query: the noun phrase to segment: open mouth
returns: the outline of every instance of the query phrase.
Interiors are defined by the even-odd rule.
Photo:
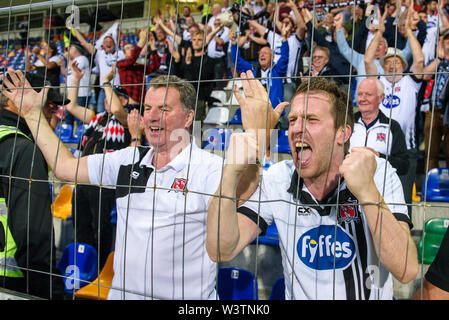
[[[157,126],[153,126],[149,127],[150,134],[154,135],[158,135],[159,133],[163,131],[163,128],[161,128]]]
[[[304,142],[296,142],[295,146],[296,154],[296,162],[299,168],[300,167],[305,167],[309,165],[311,161],[312,157],[312,149],[309,144],[308,144]]]

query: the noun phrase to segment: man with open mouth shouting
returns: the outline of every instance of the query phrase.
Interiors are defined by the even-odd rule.
[[[259,187],[242,206],[235,203],[235,186],[246,169],[248,163],[254,163],[261,154],[254,132],[232,134],[223,172],[222,184],[215,194],[221,198],[212,198],[209,207],[206,248],[213,261],[230,261],[258,236],[264,234],[269,224],[277,223],[285,282],[285,299],[393,299],[392,275],[405,284],[415,278],[418,271],[417,249],[410,235],[410,223],[400,181],[391,165],[365,148],[355,148],[348,154],[348,147],[353,125],[353,112],[351,102],[340,88],[322,78],[301,83],[291,101],[291,110],[288,117],[290,123],[288,133],[292,159],[283,161],[271,166],[261,177]],[[247,105],[272,112],[262,86],[246,75],[242,75],[246,97],[237,96],[241,107]],[[236,144],[240,144],[238,149],[247,151],[245,155],[235,154]]]

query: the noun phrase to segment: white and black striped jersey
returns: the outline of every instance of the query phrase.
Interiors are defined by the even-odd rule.
[[[402,77],[399,81],[392,83],[385,78],[385,76],[380,76],[379,79],[384,85],[384,89],[385,97],[379,105],[379,109],[389,118],[391,113],[391,118],[397,121],[400,125],[405,136],[407,149],[413,149],[416,147],[415,138],[415,117],[418,98],[418,94],[422,84],[422,81],[412,76],[407,75]]]
[[[393,287],[392,276],[379,260],[376,254],[372,236],[362,209],[357,200],[346,187],[345,181],[340,182],[339,194],[336,190],[318,203],[299,178],[292,160],[287,160],[273,165],[263,174],[260,186],[248,201],[238,208],[238,212],[246,215],[258,223],[264,234],[267,226],[275,222],[278,229],[286,289],[285,294],[286,299],[309,299],[313,300],[350,299],[393,299]],[[398,220],[405,221],[411,224],[404,201],[402,186],[394,168],[383,159],[376,157],[377,167],[374,177],[376,185],[390,209]]]
[[[393,119],[388,119],[380,110],[378,116],[378,117],[368,125],[364,123],[360,112],[354,113],[354,129],[350,139],[350,152],[353,147],[369,147],[380,153],[380,157],[386,158],[388,154],[388,160],[397,171],[397,175],[403,175],[407,173],[409,165],[408,158],[407,149],[405,141],[405,137],[398,122]]]
[[[88,170],[90,182],[95,185],[99,184],[116,190],[117,224],[114,260],[114,275],[108,299],[186,299],[193,300],[216,299],[215,283],[216,265],[209,257],[205,249],[207,206],[210,197],[217,189],[221,179],[222,158],[199,148],[192,143],[163,168],[156,170],[152,164],[152,160],[156,155],[153,148],[140,147],[137,149],[130,147],[106,154],[88,156]]]

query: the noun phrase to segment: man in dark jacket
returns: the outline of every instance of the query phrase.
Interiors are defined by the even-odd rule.
[[[0,213],[0,287],[48,299],[62,299],[63,283],[57,273],[55,257],[55,248],[52,221],[50,188],[48,182],[48,166],[40,150],[36,147],[30,131],[25,121],[20,115],[20,107],[4,96],[0,94],[0,197],[4,203],[3,209]],[[49,89],[48,99],[41,111],[54,130],[56,123],[54,116],[58,105],[63,105],[65,101],[55,89]],[[33,87],[40,91],[44,83],[44,79],[27,73],[27,78]]]

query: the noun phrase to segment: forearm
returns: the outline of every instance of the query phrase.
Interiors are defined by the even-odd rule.
[[[424,69],[424,57],[420,43],[414,35],[411,29],[407,29],[407,37],[411,48],[413,59],[413,64],[411,68],[411,69],[415,74],[416,72],[415,76],[420,79],[423,77],[422,73]]]
[[[87,166],[83,167],[83,163],[87,162],[86,158],[80,160],[80,164],[78,169],[78,160],[74,158],[72,154],[59,139],[49,125],[43,114],[40,114],[40,110],[36,109],[27,114],[25,118],[26,122],[32,133],[36,143],[41,151],[46,161],[58,179],[69,181],[77,181],[81,183],[89,183],[89,180],[87,170]]]
[[[229,167],[225,166],[223,170],[221,188],[219,187],[215,194],[209,201],[207,221],[207,229],[206,248],[209,255],[213,261],[229,261],[235,256],[236,248],[239,242],[240,237],[236,209],[236,192],[238,177],[235,173],[230,173]]]
[[[109,85],[104,85],[103,89],[104,87],[105,96],[107,100],[111,107],[111,112],[117,119],[122,125],[127,126],[127,118],[128,114],[124,109],[120,100],[117,95],[113,92],[112,87]]]
[[[405,222],[399,222],[394,216],[384,201],[381,195],[377,190],[371,193],[372,195],[367,197],[361,201],[362,205],[373,239],[374,245],[382,263],[392,274],[397,279],[402,283],[406,283],[414,279],[418,271],[418,264],[416,247],[411,237],[407,226]]]
[[[375,54],[378,45],[381,39],[382,35],[383,34],[379,31],[378,30],[375,36],[368,47],[365,53],[364,60],[366,72],[367,75],[377,75],[378,73],[376,65],[374,64]]]
[[[95,47],[90,43],[86,41],[84,37],[80,32],[80,31],[76,29],[72,29],[72,31],[74,31],[75,36],[83,47],[92,55],[95,53]]]

